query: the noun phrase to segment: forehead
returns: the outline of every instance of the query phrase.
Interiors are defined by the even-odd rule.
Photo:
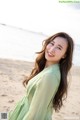
[[[54,42],[57,44],[59,44],[63,46],[66,45],[68,45],[68,43],[66,39],[62,37],[57,37],[53,40],[51,41]]]

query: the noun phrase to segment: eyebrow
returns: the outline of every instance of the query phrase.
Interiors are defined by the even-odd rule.
[[[57,45],[61,48],[64,48],[60,45]]]

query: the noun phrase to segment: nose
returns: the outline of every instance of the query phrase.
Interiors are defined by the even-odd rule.
[[[49,50],[49,52],[54,53],[55,51],[55,47],[51,47]]]

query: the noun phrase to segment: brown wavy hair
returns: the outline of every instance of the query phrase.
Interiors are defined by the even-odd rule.
[[[34,67],[31,72],[30,76],[26,78],[23,82],[23,84],[25,87],[30,79],[31,81],[31,77],[32,78],[44,69],[46,63],[45,54],[45,50],[47,45],[57,37],[61,37],[66,39],[68,43],[68,45],[66,53],[66,57],[63,59],[61,59],[59,63],[60,65],[61,79],[59,87],[57,92],[54,98],[53,99],[53,106],[55,110],[55,111],[59,111],[63,104],[63,100],[65,100],[67,98],[68,84],[67,76],[70,69],[72,65],[73,52],[74,44],[73,40],[67,33],[63,32],[58,32],[60,33],[57,33],[53,35],[47,39],[42,42],[44,43],[41,51],[36,53],[38,54],[38,55],[35,61],[35,63]]]

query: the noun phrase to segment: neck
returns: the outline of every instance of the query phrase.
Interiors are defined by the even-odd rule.
[[[55,64],[57,64],[57,62],[52,63],[52,62],[47,61],[45,65],[45,68]]]

